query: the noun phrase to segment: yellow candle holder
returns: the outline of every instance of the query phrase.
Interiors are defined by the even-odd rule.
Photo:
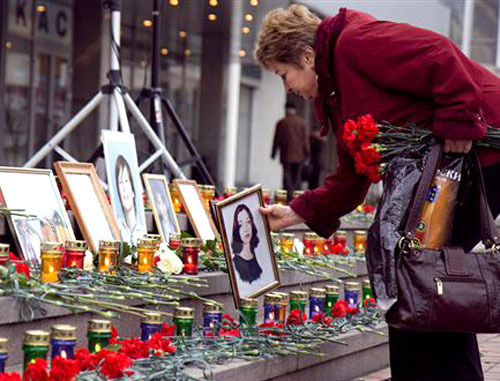
[[[118,258],[120,247],[120,241],[108,241],[101,240],[99,243],[99,249],[98,258],[99,256],[98,271],[104,273],[116,274],[116,270],[111,270],[112,268],[116,268],[118,264]]]
[[[366,250],[367,240],[367,231],[358,230],[354,232],[353,241],[355,249],[358,252],[363,252]]]
[[[171,183],[170,185],[169,183],[169,189],[175,213],[180,213],[182,210],[182,204],[178,188],[174,185],[176,184]]]
[[[200,192],[204,202],[205,209],[209,212],[210,210],[210,201],[214,200],[215,194],[215,187],[211,185],[199,185]]]
[[[275,191],[275,204],[287,205],[287,191],[282,189],[280,189]]]
[[[145,272],[152,272],[154,263],[154,255],[156,251],[157,243],[155,239],[144,238],[138,240],[137,245],[138,260],[137,271],[142,273]]]
[[[280,236],[280,247],[285,256],[293,252],[294,246],[294,238],[295,238],[294,234],[288,233],[282,233]]]
[[[61,267],[62,253],[63,243],[59,242],[44,242],[41,246],[41,282],[46,283],[54,283],[58,282],[59,278],[59,274]]]
[[[325,242],[325,239],[321,237],[318,236],[316,240],[316,243],[314,249],[314,255],[319,256],[319,255],[323,255],[323,251]]]

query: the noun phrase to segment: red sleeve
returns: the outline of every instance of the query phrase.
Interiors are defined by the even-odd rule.
[[[376,21],[369,23],[347,32],[344,37],[339,39],[339,53],[362,74],[383,88],[405,92],[432,99],[435,106],[434,119],[432,129],[436,136],[449,139],[480,139],[486,134],[486,126],[481,110],[483,76],[479,65],[466,57],[448,38],[431,31],[400,23]]]
[[[311,191],[308,191],[301,196],[295,199],[290,205],[297,214],[304,219],[306,224],[315,232],[324,237],[329,237],[340,225],[339,218],[355,209],[359,205],[363,202],[371,182],[366,179],[367,178],[356,173],[353,160],[340,144],[337,144],[337,148],[339,165],[337,174],[327,178],[323,186]]]

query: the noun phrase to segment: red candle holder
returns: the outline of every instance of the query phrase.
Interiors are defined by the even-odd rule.
[[[327,239],[324,241],[323,248],[323,254],[325,255],[329,255],[332,253],[331,248],[333,244],[333,240],[331,239]]]
[[[196,238],[183,238],[182,241],[182,255],[184,267],[183,268],[183,273],[191,275],[198,275],[198,264],[199,248],[201,244],[201,240]]]
[[[223,191],[224,193],[224,199],[227,198],[228,198],[236,194],[237,192],[237,188],[235,187],[224,187]]]
[[[73,241],[66,241],[65,246],[65,262],[64,267],[69,268],[73,268],[84,269],[84,262],[85,252],[87,249],[87,245],[86,241],[71,240]]]
[[[268,189],[263,189],[262,191],[263,201],[265,205],[270,205],[271,201],[271,199],[270,195],[271,191]]]
[[[341,231],[339,230],[334,234],[333,245],[334,246],[338,244],[342,246],[344,248],[346,248],[347,244],[347,234],[345,231]]]
[[[302,253],[306,256],[314,256],[314,251],[316,244],[317,236],[315,233],[309,232],[308,233],[304,233],[303,240],[304,248],[304,252]]]
[[[181,234],[179,233],[169,233],[169,245],[172,249],[177,250],[177,249],[181,244]]]
[[[4,267],[9,259],[9,248],[10,248],[9,244],[0,244],[0,265]]]

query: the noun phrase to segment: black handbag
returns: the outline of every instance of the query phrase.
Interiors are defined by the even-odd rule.
[[[423,248],[415,237],[416,228],[421,214],[427,193],[440,159],[442,148],[440,144],[435,144],[428,155],[422,175],[409,211],[403,235],[396,250],[396,272],[398,291],[397,301],[388,311],[386,315],[387,322],[394,327],[417,330],[480,333],[500,333],[500,248],[497,230],[487,201],[480,163],[476,153],[471,153],[474,164],[474,173],[480,189],[480,215],[481,239],[486,248],[482,253],[468,253],[458,247],[445,247],[439,250]]]

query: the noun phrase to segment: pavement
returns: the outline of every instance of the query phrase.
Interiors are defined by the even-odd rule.
[[[500,381],[500,334],[480,334],[478,338],[479,345],[483,370],[485,377],[485,381]],[[380,381],[390,378],[390,368],[385,368],[375,372],[371,373],[356,379],[352,381]]]

